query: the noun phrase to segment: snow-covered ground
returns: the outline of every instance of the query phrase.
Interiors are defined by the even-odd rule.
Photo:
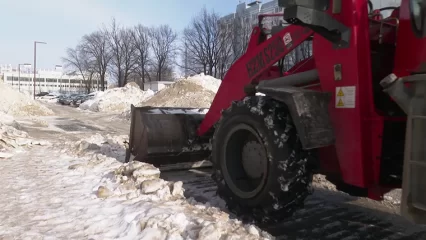
[[[50,104],[56,115],[34,117],[25,114],[13,117],[0,111],[0,181],[2,185],[0,192],[0,239],[201,239],[272,239],[273,237],[252,225],[247,225],[231,217],[218,203],[218,197],[214,195],[214,191],[207,195],[195,188],[191,190],[207,200],[203,203],[185,197],[190,190],[179,178],[164,180],[159,169],[149,164],[137,162],[123,163],[128,130],[125,121],[108,122],[106,112],[88,112]],[[379,234],[396,231],[389,239],[398,239],[399,231],[415,232],[423,229],[405,223],[399,227],[395,227],[387,220],[399,217],[395,214],[375,215],[376,210],[384,207],[374,202],[362,202],[357,205],[364,207],[373,204],[372,210],[363,210],[363,212],[348,213],[348,198],[342,198],[336,188],[321,175],[316,175],[314,185],[328,191],[321,191],[319,195],[307,202],[307,208],[298,212],[295,219],[291,219],[279,228],[279,235],[294,236],[303,236],[299,239],[324,239],[318,236],[318,231],[332,239],[340,239],[338,233],[359,234],[351,229],[355,224],[364,236],[373,225]],[[199,81],[194,85],[201,86],[207,92],[215,92],[204,85],[213,85],[219,82],[208,78],[204,81]],[[182,80],[184,86],[193,86],[190,79]],[[339,203],[328,204],[333,198],[337,198]],[[40,103],[30,101],[31,107]],[[337,211],[342,215],[329,216]],[[187,182],[197,183],[192,179],[186,179]],[[183,176],[190,177],[188,173],[182,172]],[[206,182],[201,180],[200,185],[205,186]],[[340,216],[344,216],[346,220],[340,220]],[[312,235],[306,235],[312,229]],[[321,228],[328,228],[322,233]],[[313,216],[310,220],[307,216]]]
[[[35,145],[24,149],[8,159],[0,159],[0,180],[3,184],[0,193],[0,206],[3,210],[0,216],[0,239],[191,239],[267,239],[271,237],[254,226],[246,225],[234,219],[215,201],[219,200],[205,180],[194,180],[189,173],[183,172],[173,179],[167,178],[167,173],[161,173],[162,178],[173,182],[168,182],[158,178],[160,172],[151,165],[139,163],[123,164],[124,147],[127,143],[127,128],[122,128],[123,122],[107,122],[104,113],[90,113],[56,105],[51,105],[57,116],[42,117],[49,127],[40,126],[34,127],[25,120],[17,119],[23,129],[33,136],[48,137],[52,145],[42,146]],[[320,191],[316,197],[308,201],[306,207],[281,227],[275,227],[280,235],[288,237],[282,239],[296,239],[288,236],[303,236],[299,239],[311,239],[319,234],[317,229],[323,226],[334,226],[321,234],[331,237],[343,231],[351,231],[355,225],[362,236],[368,233],[363,222],[367,218],[369,227],[381,234],[391,231],[398,231],[402,228],[410,234],[420,229],[408,224],[385,229],[379,226],[391,226],[384,217],[377,215],[376,210],[350,213],[347,206],[348,199],[341,198],[338,191],[331,193]],[[188,186],[189,181],[205,188],[199,189]],[[181,188],[186,196],[193,197],[204,204],[195,201],[191,198],[183,198]],[[75,131],[79,124],[86,127],[84,131]],[[70,126],[69,130],[60,131],[59,126]],[[341,215],[332,216],[337,209],[344,219],[340,221]],[[121,133],[109,134],[115,129],[119,129]],[[345,221],[351,221],[350,227],[345,226]],[[373,209],[377,208],[377,203],[371,202]],[[356,203],[364,207],[366,202]],[[180,181],[184,181],[183,190]],[[398,218],[396,214],[391,218]],[[208,192],[204,193],[206,187]]]
[[[0,206],[2,210],[0,217],[0,236],[4,239],[44,239],[48,237],[55,239],[254,239],[272,239],[270,235],[251,225],[245,225],[237,220],[230,219],[228,214],[217,208],[198,203],[192,199],[184,199],[183,194],[182,182],[168,182],[159,178],[161,172],[152,165],[138,162],[124,164],[119,161],[123,159],[126,136],[108,136],[94,135],[76,142],[56,143],[52,146],[35,148],[0,162],[0,180],[4,186],[0,194]]]
[[[169,182],[160,178],[160,170],[149,164],[137,162],[123,163],[128,136],[107,135],[101,128],[86,128],[90,126],[70,118],[68,127],[58,122],[65,118],[50,116],[34,119],[35,111],[20,115],[18,120],[0,110],[0,180],[4,186],[0,192],[0,207],[2,211],[0,218],[0,239],[271,239],[271,236],[252,225],[245,225],[238,220],[230,219],[229,215],[218,208],[196,202],[194,199],[185,199],[181,181]],[[97,106],[97,111],[104,112],[122,111],[131,103],[139,102],[150,96],[129,84],[124,88],[111,90],[102,94],[98,94],[92,104]],[[44,110],[50,114],[54,112],[37,102],[30,99],[25,99],[12,90],[8,94],[24,107],[13,113],[20,113],[28,107]],[[34,139],[25,130],[40,136],[53,136],[50,141]],[[86,137],[77,141],[62,141],[66,139],[82,135]],[[80,125],[88,130],[87,134],[73,130]],[[137,95],[132,100],[128,97],[133,94]],[[98,132],[98,134],[89,133],[91,129]],[[45,122],[42,125],[29,122]]]
[[[49,144],[45,141],[38,141],[30,137],[25,131],[21,131],[21,126],[15,119],[15,117],[24,117],[32,119],[34,121],[39,121],[39,116],[48,116],[53,114],[53,111],[45,106],[34,100],[28,96],[13,89],[6,84],[0,82],[0,160],[12,157],[15,153],[23,151],[27,148],[36,145],[44,145]]]

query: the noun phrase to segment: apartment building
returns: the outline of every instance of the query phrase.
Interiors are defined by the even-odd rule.
[[[225,23],[231,24],[233,20],[237,17],[244,19],[244,21],[253,25],[257,24],[257,18],[259,14],[276,13],[283,12],[283,8],[278,6],[278,0],[274,0],[263,3],[260,1],[255,1],[248,3],[244,2],[237,4],[235,12],[224,16],[220,20]]]
[[[254,1],[247,3],[244,1],[238,4],[237,4],[235,12],[229,14],[222,17],[221,20],[222,21],[230,23],[236,16],[245,17],[245,19],[253,23],[257,23],[257,18],[258,14],[267,13],[276,13],[283,12],[283,8],[278,6],[278,0],[273,0],[271,1]],[[399,6],[401,1],[402,0],[372,0],[373,5],[375,9],[391,6]],[[384,15],[386,16],[390,12],[385,12]]]

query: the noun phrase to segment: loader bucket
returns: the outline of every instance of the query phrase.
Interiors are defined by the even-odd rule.
[[[131,105],[131,123],[129,141],[129,145],[126,154],[126,161],[135,160],[150,163],[158,167],[162,165],[185,163],[205,160],[209,157],[211,150],[209,142],[209,136],[197,137],[197,129],[205,115],[206,109],[184,108],[165,108],[143,107],[136,107]]]

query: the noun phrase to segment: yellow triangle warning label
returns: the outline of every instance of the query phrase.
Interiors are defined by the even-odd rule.
[[[343,99],[339,99],[338,103],[337,104],[338,107],[343,107],[344,105],[343,101],[341,100]]]
[[[344,96],[344,94],[342,90],[343,89],[340,89],[337,94],[337,96],[342,97]]]

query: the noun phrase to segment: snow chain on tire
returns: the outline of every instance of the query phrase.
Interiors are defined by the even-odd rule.
[[[233,102],[230,108],[222,112],[222,119],[218,122],[212,143],[213,143],[212,159],[214,170],[212,177],[217,184],[218,188],[217,193],[227,204],[228,209],[246,222],[254,222],[258,224],[266,224],[275,223],[283,219],[292,215],[295,210],[302,208],[305,198],[312,193],[312,173],[307,166],[314,156],[311,151],[307,151],[303,150],[295,128],[293,124],[287,108],[284,104],[270,98],[261,96],[254,96],[252,97],[246,97],[243,101]],[[269,145],[268,149],[273,151],[268,151],[268,168],[267,179],[262,190],[256,196],[251,199],[243,199],[238,197],[230,188],[226,182],[223,173],[223,169],[219,160],[219,149],[224,143],[224,137],[227,130],[225,125],[238,124],[238,121],[232,120],[242,115],[246,118],[250,118],[257,122],[259,127],[256,130],[261,137],[265,148]]]

